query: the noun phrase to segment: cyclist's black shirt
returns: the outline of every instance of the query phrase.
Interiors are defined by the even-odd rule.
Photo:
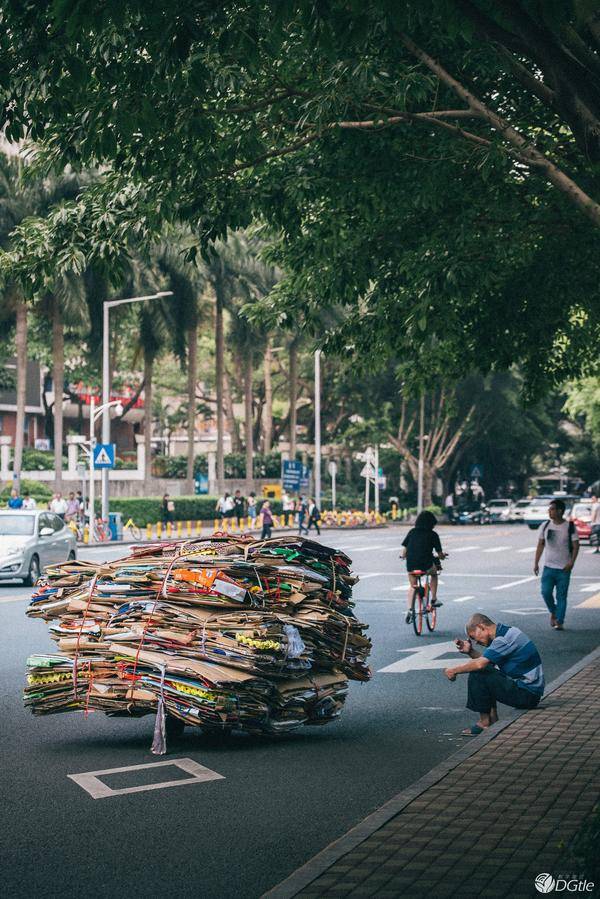
[[[425,571],[431,568],[434,562],[433,551],[435,549],[439,555],[442,551],[440,539],[436,532],[427,528],[412,528],[406,536],[402,544],[407,550],[406,562],[408,571],[419,570]]]

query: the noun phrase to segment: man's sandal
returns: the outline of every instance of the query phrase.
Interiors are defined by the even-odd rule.
[[[461,735],[468,736],[476,736],[481,734],[484,730],[484,728],[478,725],[474,725],[470,727],[465,729],[461,733]]]

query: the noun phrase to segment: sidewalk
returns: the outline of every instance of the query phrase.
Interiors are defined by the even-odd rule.
[[[538,895],[533,882],[539,873],[550,873],[555,878],[581,870],[559,844],[568,844],[598,800],[600,784],[600,648],[553,682],[538,709],[514,715],[474,740],[403,793],[399,794],[264,896],[272,899],[363,896],[443,899],[447,897],[528,897]],[[585,895],[600,894],[599,883],[594,891]]]

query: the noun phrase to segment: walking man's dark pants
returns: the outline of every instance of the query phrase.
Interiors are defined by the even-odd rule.
[[[499,702],[517,709],[528,709],[535,708],[539,703],[541,696],[525,688],[518,685],[516,681],[507,676],[495,668],[489,666],[478,671],[470,671],[468,678],[468,695],[467,708],[479,713],[489,713],[491,708]]]

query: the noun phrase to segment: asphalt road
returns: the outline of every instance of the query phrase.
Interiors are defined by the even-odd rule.
[[[450,556],[445,563],[440,596],[444,603],[436,633],[417,638],[403,620],[406,576],[397,554],[404,530],[399,528],[345,533],[326,531],[321,539],[349,552],[362,579],[356,590],[357,614],[371,626],[373,680],[367,684],[352,684],[343,718],[331,726],[304,730],[280,739],[208,738],[187,729],[183,738],[171,746],[166,761],[188,758],[221,775],[221,779],[94,799],[68,775],[158,762],[150,752],[154,719],[109,719],[100,714],[66,714],[35,719],[20,704],[27,654],[54,649],[43,622],[28,620],[24,614],[29,591],[17,585],[0,585],[1,681],[2,810],[7,817],[1,831],[3,892],[11,897],[91,895],[141,897],[183,896],[254,899],[404,787],[408,786],[464,743],[458,732],[475,717],[464,709],[466,679],[450,684],[441,671],[456,655],[448,644],[463,630],[466,619],[476,609],[526,630],[540,648],[548,682],[598,645],[600,634],[600,558],[583,547],[572,578],[566,631],[551,630],[532,571],[534,534],[520,525],[439,529]],[[115,790],[190,777],[181,768],[168,767],[119,772],[101,778]],[[122,554],[104,547],[80,553],[98,558]]]

